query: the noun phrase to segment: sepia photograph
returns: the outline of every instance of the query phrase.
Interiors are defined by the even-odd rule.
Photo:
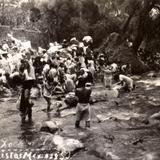
[[[0,0],[0,160],[160,160],[160,43],[160,0]]]

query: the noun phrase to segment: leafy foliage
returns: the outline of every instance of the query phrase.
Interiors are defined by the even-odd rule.
[[[133,42],[133,53],[137,54],[137,50],[144,44],[146,44],[142,47],[151,52],[150,55],[160,51],[160,47],[158,47],[160,40],[160,0],[93,0],[27,0],[0,0],[0,23],[3,25],[9,25],[15,27],[22,27],[26,29],[38,30],[46,34],[49,41],[61,41],[65,38],[68,39],[75,36],[79,39],[88,34],[92,36],[94,40],[93,47],[99,47],[102,43],[104,44],[110,34],[114,32],[118,33],[123,37],[124,41],[128,39]]]

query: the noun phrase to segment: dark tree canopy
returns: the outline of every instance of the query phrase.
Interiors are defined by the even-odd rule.
[[[30,0],[26,1],[16,0],[7,0],[5,1],[0,1],[0,23],[3,25],[8,25],[14,27],[22,27],[25,29],[37,30],[41,32],[46,34],[49,42],[54,41],[60,42],[64,39],[69,39],[74,36],[81,40],[86,34],[92,36],[94,40],[93,47],[98,48],[104,44],[111,33],[115,32],[121,35],[124,41],[128,40],[133,43],[132,52],[136,55],[139,48],[143,48],[151,53],[160,52],[160,48],[158,44],[160,43],[160,0],[40,0]]]

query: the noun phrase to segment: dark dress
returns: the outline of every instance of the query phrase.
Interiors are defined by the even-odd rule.
[[[30,100],[30,94],[31,86],[32,82],[28,81],[29,82],[25,81],[23,85],[22,91],[21,91],[20,106],[19,111],[20,109],[20,113],[22,120],[22,122],[25,122],[26,116],[28,116],[28,120],[31,121],[32,119],[32,108],[33,104]]]
[[[77,89],[75,93],[75,94],[78,98],[78,102],[79,102],[76,108],[76,126],[79,126],[79,123],[81,120],[85,120],[87,124],[89,121],[90,123],[91,116],[90,109],[90,105],[89,105],[91,93],[91,91],[92,93],[91,88],[87,88],[83,87],[84,88],[77,88]]]

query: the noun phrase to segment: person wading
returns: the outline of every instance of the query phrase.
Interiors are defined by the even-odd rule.
[[[89,105],[91,93],[92,92],[91,87],[91,83],[86,83],[85,86],[81,87],[76,89],[75,94],[78,98],[78,103],[76,109],[76,118],[75,127],[78,128],[80,127],[80,121],[85,120],[85,123],[86,127],[90,127],[90,116],[91,118],[90,109],[90,103]]]
[[[27,54],[29,58],[25,57],[23,58],[26,59],[22,61],[21,64],[20,68],[21,74],[23,81],[22,79],[23,83],[22,81],[22,87],[20,99],[20,103],[19,107],[21,118],[22,123],[24,123],[27,115],[28,117],[28,121],[31,122],[32,122],[32,107],[34,104],[32,102],[30,97],[31,93],[31,89],[33,85],[35,82],[35,78],[34,69],[30,61],[29,60],[30,56],[31,55]]]

